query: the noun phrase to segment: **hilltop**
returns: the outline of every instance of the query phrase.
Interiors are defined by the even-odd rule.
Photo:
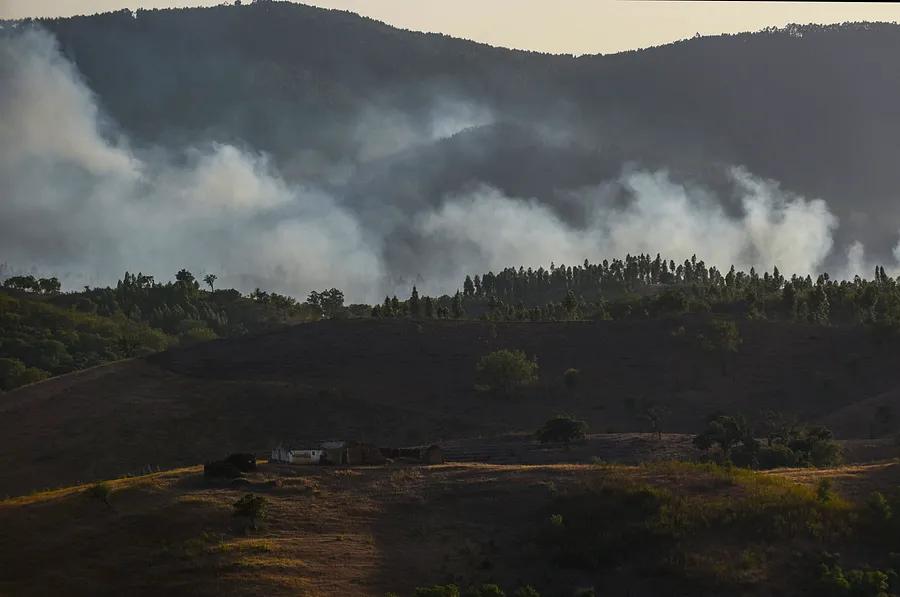
[[[440,35],[400,30],[355,14],[282,2],[263,2],[241,6],[120,12],[37,22],[54,34],[109,118],[104,128],[123,131],[139,147],[197,148],[211,142],[232,143],[268,153],[288,180],[325,185],[355,210],[375,203],[374,218],[388,205],[431,207],[479,182],[513,196],[535,197],[568,222],[583,223],[569,201],[570,192],[607,182],[626,166],[668,171],[679,183],[703,184],[718,193],[727,211],[737,208],[724,171],[738,165],[761,177],[778,181],[787,192],[824,199],[841,222],[835,245],[841,262],[849,242],[862,239],[877,259],[889,259],[896,240],[897,207],[892,198],[900,180],[891,160],[900,125],[894,106],[900,96],[900,69],[892,67],[900,26],[884,23],[857,23],[834,26],[792,26],[753,33],[698,38],[624,54],[573,57],[509,50]]]

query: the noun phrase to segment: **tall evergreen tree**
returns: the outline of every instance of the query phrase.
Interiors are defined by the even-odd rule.
[[[451,305],[451,313],[454,319],[458,319],[462,318],[465,314],[465,309],[464,311],[462,296],[458,289],[452,300]]]

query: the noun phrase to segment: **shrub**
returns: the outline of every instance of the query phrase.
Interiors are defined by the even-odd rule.
[[[90,497],[99,501],[109,508],[113,508],[110,502],[110,497],[112,493],[112,487],[107,483],[101,482],[91,486],[86,490],[86,494]]]
[[[248,453],[234,453],[227,457],[224,462],[232,465],[240,471],[243,472],[248,472],[255,471],[257,467],[255,455]]]
[[[518,389],[535,384],[538,379],[538,364],[533,360],[529,359],[523,351],[502,349],[491,353],[481,358],[476,366],[476,390],[492,392],[504,396],[510,396]]]
[[[467,592],[466,597],[505,597],[505,593],[499,585],[493,584],[482,584],[482,585]]]
[[[449,584],[447,585],[434,585],[430,587],[417,587],[414,593],[414,597],[460,597],[459,588],[453,584]]]
[[[818,482],[816,490],[816,495],[819,502],[824,503],[831,501],[834,496],[833,489],[833,484],[831,480],[832,479],[824,478]]]
[[[756,456],[757,464],[760,469],[769,469],[789,467],[796,467],[799,463],[799,459],[796,453],[787,446],[780,443],[772,443],[774,444],[760,446]]]
[[[576,389],[579,383],[580,374],[580,370],[574,368],[570,368],[565,371],[563,375],[565,386],[570,390]]]
[[[885,572],[870,569],[862,570],[856,569],[845,572],[839,565],[830,566],[824,563],[820,565],[820,571],[817,594],[826,597],[842,597],[846,596],[873,597],[886,596],[889,589],[889,576]]]
[[[520,587],[513,593],[513,597],[541,597],[539,592],[530,585],[525,585]]]
[[[267,501],[265,497],[255,495],[248,493],[233,504],[234,515],[238,517],[243,517],[249,519],[253,528],[257,528],[258,522],[266,517],[267,505]]]
[[[893,517],[893,512],[891,506],[883,494],[876,491],[870,495],[866,502],[866,510],[870,521],[875,525],[882,525],[888,523]]]
[[[241,476],[241,470],[232,463],[224,461],[215,461],[204,464],[204,477],[209,478],[218,478],[233,479]]]
[[[546,422],[542,428],[536,432],[537,439],[542,443],[546,443],[557,442],[567,444],[571,442],[580,440],[584,438],[588,429],[587,423],[565,415],[559,415]]]
[[[34,367],[28,367],[20,360],[13,358],[0,358],[0,390],[10,390],[17,387],[45,379],[49,377],[49,373],[41,369]]]

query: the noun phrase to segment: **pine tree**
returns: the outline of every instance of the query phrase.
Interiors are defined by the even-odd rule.
[[[458,289],[452,300],[451,305],[451,313],[454,319],[458,319],[462,318],[465,313],[463,305],[462,295]]]
[[[573,290],[570,289],[567,293],[563,303],[563,307],[570,318],[574,317],[578,305],[578,301]]]
[[[463,291],[464,295],[468,297],[474,295],[475,291],[474,284],[471,277],[468,274],[465,278],[463,286]]]
[[[815,322],[821,325],[827,325],[830,320],[830,306],[827,294],[823,285],[820,285],[816,292],[816,304],[813,316]]]
[[[408,303],[411,318],[412,317],[415,318],[419,317],[420,313],[420,306],[419,295],[416,287],[414,285]]]

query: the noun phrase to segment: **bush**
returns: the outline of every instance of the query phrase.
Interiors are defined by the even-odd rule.
[[[491,353],[481,358],[476,366],[476,389],[495,393],[504,396],[510,396],[518,389],[535,384],[538,379],[538,365],[534,360],[528,359],[527,355],[522,351],[502,349]]]
[[[889,575],[879,570],[850,570],[846,572],[838,565],[830,566],[824,563],[820,567],[820,573],[817,594],[826,597],[842,597],[846,596],[873,597],[886,596],[889,589]]]
[[[209,478],[216,478],[233,479],[241,476],[241,470],[232,463],[224,461],[215,461],[204,464],[204,477]]]
[[[0,358],[0,390],[10,390],[17,387],[45,379],[49,377],[49,373],[41,369],[34,367],[28,367],[20,360],[13,358]]]
[[[112,493],[112,487],[107,483],[102,482],[93,485],[86,490],[86,494],[90,497],[99,501],[109,508],[111,508],[110,497]]]
[[[758,468],[766,470],[769,469],[791,467],[795,467],[799,465],[799,459],[796,453],[787,446],[780,443],[772,443],[774,444],[760,446],[756,457]]]
[[[255,495],[248,493],[233,504],[234,516],[248,518],[255,529],[259,521],[266,517],[267,509],[267,501],[265,497]]]
[[[573,441],[583,440],[589,428],[586,422],[564,415],[559,415],[546,422],[542,428],[536,432],[537,439],[542,443],[547,443],[556,442],[568,444]]]
[[[436,585],[429,587],[417,587],[414,593],[414,597],[460,597],[459,588],[453,584],[449,584],[447,585]]]
[[[493,584],[482,584],[480,587],[474,588],[468,591],[466,597],[505,597],[505,593],[499,585]]]
[[[530,585],[525,585],[520,587],[513,593],[513,597],[541,597],[539,592]]]
[[[564,372],[563,376],[565,385],[569,390],[573,390],[577,388],[579,382],[580,374],[580,370],[573,368],[569,368]]]
[[[251,472],[257,469],[256,459],[254,455],[249,453],[234,453],[227,457],[224,462],[232,465],[240,471],[243,472]]]

